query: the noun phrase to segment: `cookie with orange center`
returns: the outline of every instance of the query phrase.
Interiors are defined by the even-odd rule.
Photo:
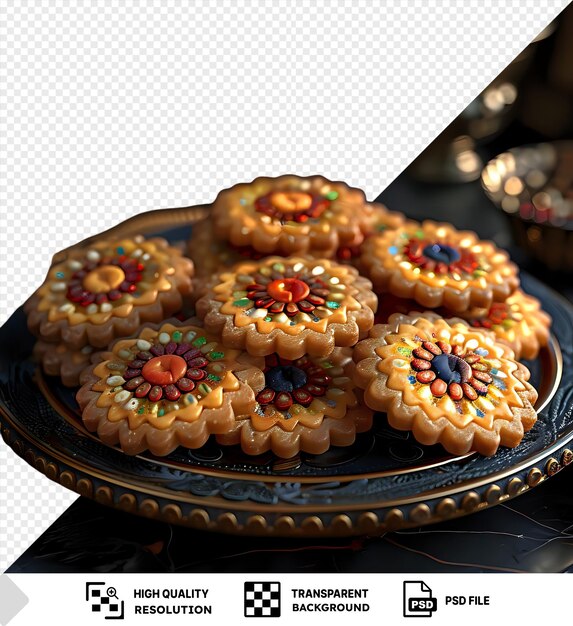
[[[138,337],[117,340],[108,351],[96,354],[95,362],[81,374],[82,385],[76,396],[81,409],[84,425],[105,443],[112,446],[119,444],[124,452],[134,455],[149,449],[154,455],[165,456],[179,446],[195,449],[201,447],[212,434],[222,435],[232,430],[236,417],[252,411],[255,406],[254,388],[264,385],[264,374],[238,351],[223,347],[219,341],[197,324],[177,325],[166,323],[159,327],[143,327]]]
[[[377,299],[371,288],[371,284],[352,267],[325,260],[270,257],[259,261],[240,263],[228,272],[222,272],[210,285],[206,293],[196,304],[196,309],[207,330],[220,336],[224,345],[246,351],[255,356],[264,356],[276,353],[283,358],[297,359],[305,355],[326,357],[337,346],[352,346],[372,328]]]
[[[258,253],[283,255],[304,254],[332,258],[340,248],[360,245],[371,226],[374,208],[366,202],[363,192],[340,182],[332,182],[320,176],[302,177],[289,175],[276,178],[258,178],[250,183],[242,183],[221,192],[213,203],[212,214],[216,235],[235,246],[250,246]]]
[[[467,231],[458,231],[450,225],[426,221],[420,225],[412,222],[400,228],[368,238],[363,245],[359,265],[363,274],[370,278],[377,293],[388,293],[401,298],[412,298],[428,309],[443,306],[456,313],[467,311],[472,307],[489,308],[492,303],[506,300],[519,285],[518,269],[505,252],[497,248],[493,243],[479,240],[474,233]]]
[[[328,450],[331,445],[342,446],[352,445],[357,434],[371,428],[373,412],[360,401],[353,382],[354,365],[351,348],[335,348],[328,357],[303,357],[294,361],[282,359],[274,354],[266,358],[264,368],[264,386],[258,390],[255,407],[248,413],[238,416],[234,426],[227,434],[217,435],[217,440],[224,445],[240,444],[244,452],[250,455],[257,455],[270,450],[280,458],[289,458],[302,451],[314,454],[320,454]]]
[[[540,349],[548,343],[551,320],[550,316],[541,310],[540,301],[518,289],[504,302],[494,302],[489,309],[475,309],[459,315],[473,327],[487,329],[494,332],[498,340],[508,344],[514,350],[517,359],[533,359],[537,357]]]
[[[192,291],[193,263],[161,238],[147,239],[136,237],[112,241],[104,240],[70,250],[65,261],[53,265],[44,283],[25,304],[29,330],[45,342],[63,343],[71,350],[78,350],[85,346],[105,347],[116,337],[135,333],[142,322],[159,322],[181,309],[184,297]]]
[[[451,454],[464,454],[473,450],[485,455],[493,455],[500,445],[515,448],[521,441],[525,432],[532,428],[537,419],[534,405],[538,392],[527,382],[530,374],[526,367],[516,361],[510,348],[495,341],[494,334],[472,329],[460,320],[445,320],[435,315],[408,316],[397,314],[391,317],[388,324],[374,326],[370,337],[355,346],[353,357],[356,362],[355,382],[364,392],[365,403],[374,410],[386,412],[391,426],[399,430],[410,430],[418,442],[427,445],[439,443]]]

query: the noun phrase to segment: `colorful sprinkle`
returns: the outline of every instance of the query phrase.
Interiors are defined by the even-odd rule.
[[[332,301],[327,301],[326,304],[327,307],[331,309],[337,309],[341,306],[340,303]]]
[[[252,302],[251,301],[250,299],[245,297],[234,301],[233,304],[234,306],[243,307],[248,305]]]
[[[206,344],[207,343],[207,339],[203,336],[197,338],[192,342],[193,346],[198,347],[198,348]]]

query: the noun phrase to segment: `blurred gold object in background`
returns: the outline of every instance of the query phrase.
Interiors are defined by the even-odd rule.
[[[492,159],[483,170],[481,179],[483,187],[492,201],[508,215],[516,242],[536,259],[553,270],[573,271],[573,141],[562,141],[514,148]]]

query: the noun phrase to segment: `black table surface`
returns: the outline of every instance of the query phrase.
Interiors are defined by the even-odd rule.
[[[136,517],[110,509],[81,497],[8,569],[9,573],[32,572],[334,572],[573,572],[573,470],[565,469],[552,479],[511,501],[463,518],[419,529],[388,533],[383,536],[333,540],[234,537],[193,530]],[[418,183],[404,173],[378,199],[392,209],[401,211],[416,219],[429,218],[451,222],[459,228],[470,229],[510,250],[512,256],[521,266],[573,301],[571,277],[548,273],[511,248],[511,239],[505,218],[486,198],[478,182],[447,186]]]

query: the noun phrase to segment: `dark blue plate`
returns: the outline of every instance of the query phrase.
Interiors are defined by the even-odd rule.
[[[20,308],[0,330],[0,417],[4,441],[36,468],[67,487],[110,506],[190,526],[236,533],[294,535],[379,533],[387,529],[424,524],[468,513],[501,502],[537,485],[573,461],[573,367],[573,306],[531,276],[522,275],[522,289],[540,299],[553,320],[551,342],[534,362],[526,362],[532,373],[531,383],[539,390],[538,422],[516,449],[501,449],[491,459],[474,454],[458,457],[447,456],[441,446],[423,447],[408,434],[391,429],[382,414],[376,417],[374,430],[359,436],[352,447],[334,448],[319,456],[303,454],[283,461],[268,453],[255,458],[243,454],[238,446],[225,448],[212,441],[196,452],[180,449],[161,459],[148,455],[132,457],[102,444],[83,428],[73,390],[64,388],[57,379],[42,375],[30,359],[34,339],[27,330],[24,313]],[[121,234],[144,232],[163,236],[175,243],[188,239],[194,222],[205,214],[202,207],[145,213],[116,227]]]

